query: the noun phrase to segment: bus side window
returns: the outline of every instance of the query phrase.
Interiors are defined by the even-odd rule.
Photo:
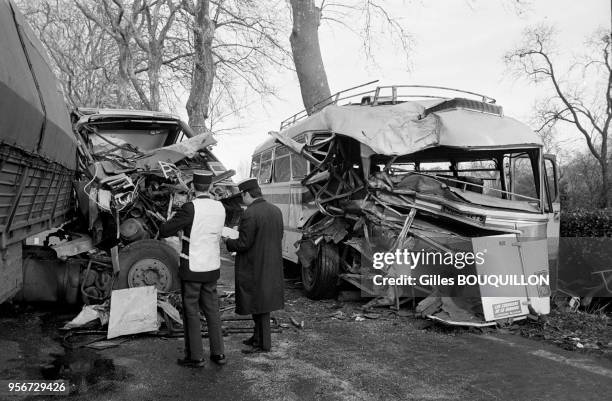
[[[262,155],[258,154],[253,156],[251,166],[250,177],[253,178],[258,178],[260,170],[261,164],[260,160],[261,156]]]
[[[273,182],[287,182],[291,179],[290,160],[290,151],[287,147],[283,146],[278,146],[275,151],[274,164],[274,168],[273,173],[274,177]]]
[[[293,153],[291,156],[291,162],[292,180],[302,180],[306,176],[307,172],[307,160],[300,155]]]
[[[258,182],[261,184],[266,184],[271,182],[272,162],[272,150],[269,150],[261,154],[261,164],[259,177]]]

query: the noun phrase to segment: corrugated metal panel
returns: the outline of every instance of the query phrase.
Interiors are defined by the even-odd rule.
[[[0,233],[1,237],[0,248],[4,248],[9,244],[22,240],[32,234],[52,227],[61,222],[70,209],[74,172],[56,163],[51,163],[42,158],[5,145],[0,145]]]

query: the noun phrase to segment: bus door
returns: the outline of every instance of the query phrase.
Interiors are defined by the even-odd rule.
[[[285,229],[283,239],[283,253],[285,258],[297,264],[298,258],[296,253],[297,249],[295,245],[301,238],[302,234],[298,228],[298,226],[302,217],[302,198],[303,186],[299,183],[292,183],[289,187],[289,210],[287,219],[284,223]]]

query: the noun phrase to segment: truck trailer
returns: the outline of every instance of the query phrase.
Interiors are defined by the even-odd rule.
[[[0,97],[0,303],[11,297],[21,289],[23,281],[22,243],[27,237],[59,225],[65,221],[70,210],[72,186],[77,164],[77,141],[72,131],[69,115],[43,47],[14,4],[8,0],[0,0]]]

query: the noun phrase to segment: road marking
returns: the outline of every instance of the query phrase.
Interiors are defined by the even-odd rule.
[[[612,378],[612,370],[594,364],[589,359],[583,358],[570,358],[554,353],[542,349],[534,350],[527,350],[527,347],[521,346],[513,342],[497,337],[485,335],[486,336],[477,336],[480,338],[505,344],[512,347],[517,347],[527,351],[528,354],[548,359],[556,362],[561,363],[593,373],[607,377]]]
[[[510,341],[500,338],[487,335],[484,335],[480,336],[476,335],[476,337],[481,338],[492,341],[496,342],[500,342],[510,346],[515,347],[518,345]]]
[[[531,354],[561,363],[567,364],[567,365],[578,368],[597,374],[607,377],[612,378],[612,370],[595,365],[591,363],[588,359],[584,359],[568,358],[561,355],[546,351],[546,350],[539,349],[539,350],[528,352]]]

